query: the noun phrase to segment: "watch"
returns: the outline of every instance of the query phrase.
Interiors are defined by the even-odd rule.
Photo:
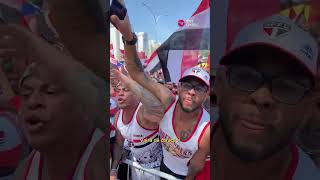
[[[125,40],[125,39],[122,35],[122,40],[124,45],[135,45],[137,41],[137,37],[135,33],[133,32],[132,31],[133,39],[130,41]]]

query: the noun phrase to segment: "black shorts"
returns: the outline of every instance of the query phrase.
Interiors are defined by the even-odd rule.
[[[181,179],[185,179],[186,177],[187,176],[180,175],[173,172],[163,163],[163,159],[161,162],[160,171],[164,172],[165,173],[169,174],[177,178]],[[166,180],[165,178],[161,178],[161,180]]]

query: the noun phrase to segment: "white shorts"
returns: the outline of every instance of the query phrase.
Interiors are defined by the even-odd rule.
[[[133,167],[131,167],[132,179],[133,180],[160,180],[160,177],[141,170]],[[153,168],[160,171],[160,167],[156,168]]]

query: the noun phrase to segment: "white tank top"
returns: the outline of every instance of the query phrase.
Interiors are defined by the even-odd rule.
[[[139,124],[138,117],[138,111],[142,104],[140,103],[137,108],[132,118],[128,124],[123,124],[123,110],[120,110],[118,118],[116,121],[116,126],[117,128],[125,139],[125,145],[127,149],[131,151],[132,159],[137,162],[142,166],[148,168],[155,168],[160,166],[162,155],[161,145],[159,141],[158,129],[147,129],[143,127]]]
[[[205,109],[201,108],[201,113],[198,118],[197,123],[193,131],[192,135],[188,136],[190,137],[184,141],[179,141],[174,129],[174,117],[176,106],[178,101],[178,97],[176,95],[174,102],[168,107],[162,120],[160,124],[160,138],[162,143],[163,155],[163,163],[173,172],[180,175],[186,176],[188,172],[188,168],[187,165],[189,161],[193,156],[198,149],[200,140],[206,128],[209,127],[210,129],[210,115]]]
[[[78,164],[70,179],[75,180],[85,180],[86,178],[85,174],[86,172],[88,161],[92,153],[95,146],[104,136],[103,132],[99,129],[95,129],[87,146],[83,154],[82,155]],[[39,151],[33,151],[27,163],[26,171],[24,175],[24,180],[41,180],[43,165],[43,160],[41,155]]]

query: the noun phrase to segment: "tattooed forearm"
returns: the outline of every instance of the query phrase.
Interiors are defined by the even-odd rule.
[[[138,56],[137,53],[133,59],[136,66],[140,72],[144,72],[144,69],[142,65],[141,61]]]
[[[130,88],[138,97],[142,103],[143,103],[145,112],[157,115],[162,115],[164,112],[164,108],[160,101],[151,93],[147,90],[135,82],[133,82],[130,87]]]
[[[135,70],[136,71],[140,72],[144,72],[144,69],[136,51],[135,47],[136,46],[132,47],[125,46],[126,54],[126,64],[128,69],[132,69],[131,68]]]

